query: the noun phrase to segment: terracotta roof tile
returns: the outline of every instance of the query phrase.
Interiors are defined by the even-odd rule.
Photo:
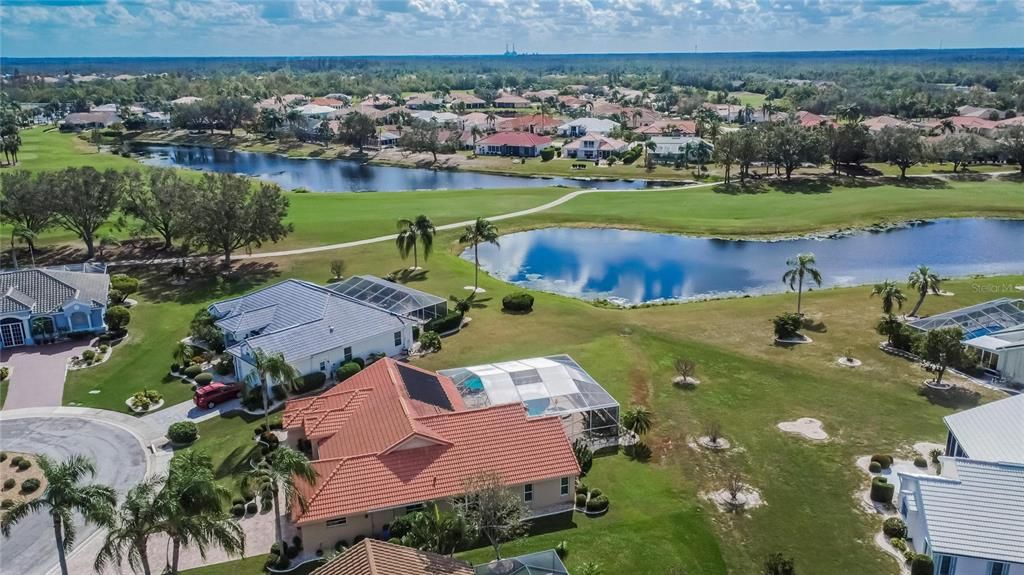
[[[468,563],[433,553],[371,539],[364,539],[333,560],[313,571],[312,575],[473,575],[474,570]]]

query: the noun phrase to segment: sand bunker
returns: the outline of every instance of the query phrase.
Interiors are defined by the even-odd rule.
[[[829,438],[828,434],[824,431],[822,422],[816,419],[810,418],[801,418],[794,421],[788,421],[779,423],[776,427],[785,432],[800,435],[807,439],[818,441],[823,441]]]

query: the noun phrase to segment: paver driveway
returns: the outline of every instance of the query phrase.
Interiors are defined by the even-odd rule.
[[[89,457],[96,466],[96,476],[90,481],[112,486],[122,495],[131,487],[143,479],[147,471],[147,454],[136,436],[121,427],[105,422],[79,417],[26,417],[0,419],[0,447],[5,451],[42,453],[56,460],[63,459],[75,453]],[[43,575],[57,564],[54,535],[51,521],[44,511],[25,518],[14,527],[10,538],[0,538],[0,574]],[[85,526],[79,516],[76,520],[78,546],[82,546],[97,529],[93,526]]]
[[[79,355],[90,345],[86,341],[77,341],[39,346],[25,346],[0,350],[0,362],[8,364],[13,368],[12,382],[4,405],[5,410],[33,407],[61,406],[68,360],[75,355]]]

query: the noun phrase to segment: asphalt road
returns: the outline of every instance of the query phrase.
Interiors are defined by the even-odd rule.
[[[133,434],[112,424],[78,417],[29,417],[24,418],[0,420],[0,449],[7,451],[41,453],[58,460],[77,453],[91,458],[96,466],[96,476],[88,481],[112,486],[121,494],[144,478],[147,467],[147,458],[143,447]],[[52,523],[47,513],[38,513],[24,519],[13,527],[10,539],[0,539],[0,574],[42,575],[57,565],[57,558]],[[85,526],[81,518],[77,518],[76,546],[81,546],[96,530],[95,526]]]

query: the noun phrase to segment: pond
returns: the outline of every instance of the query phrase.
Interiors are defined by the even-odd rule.
[[[501,236],[500,247],[481,245],[479,251],[481,266],[494,276],[521,286],[586,299],[606,299],[624,304],[781,292],[787,288],[781,282],[786,260],[799,253],[813,252],[823,276],[823,287],[858,285],[892,279],[902,283],[918,264],[928,265],[943,277],[958,277],[976,274],[1014,274],[1024,272],[1024,220],[964,219],[945,219],[886,230],[819,239],[792,239],[775,241],[727,240],[614,229],[546,228]],[[465,250],[461,257],[473,261],[473,250]]]
[[[508,188],[561,186],[600,189],[639,189],[658,185],[646,180],[591,180],[556,177],[546,178],[493,174],[465,171],[437,170],[365,164],[353,160],[335,159],[307,159],[293,158],[271,153],[251,152],[196,146],[146,144],[137,143],[131,145],[132,152],[141,155],[141,163],[154,166],[187,168],[205,171],[234,173],[257,177],[276,183],[285,189],[303,188],[319,192],[397,191],[451,189]]]

